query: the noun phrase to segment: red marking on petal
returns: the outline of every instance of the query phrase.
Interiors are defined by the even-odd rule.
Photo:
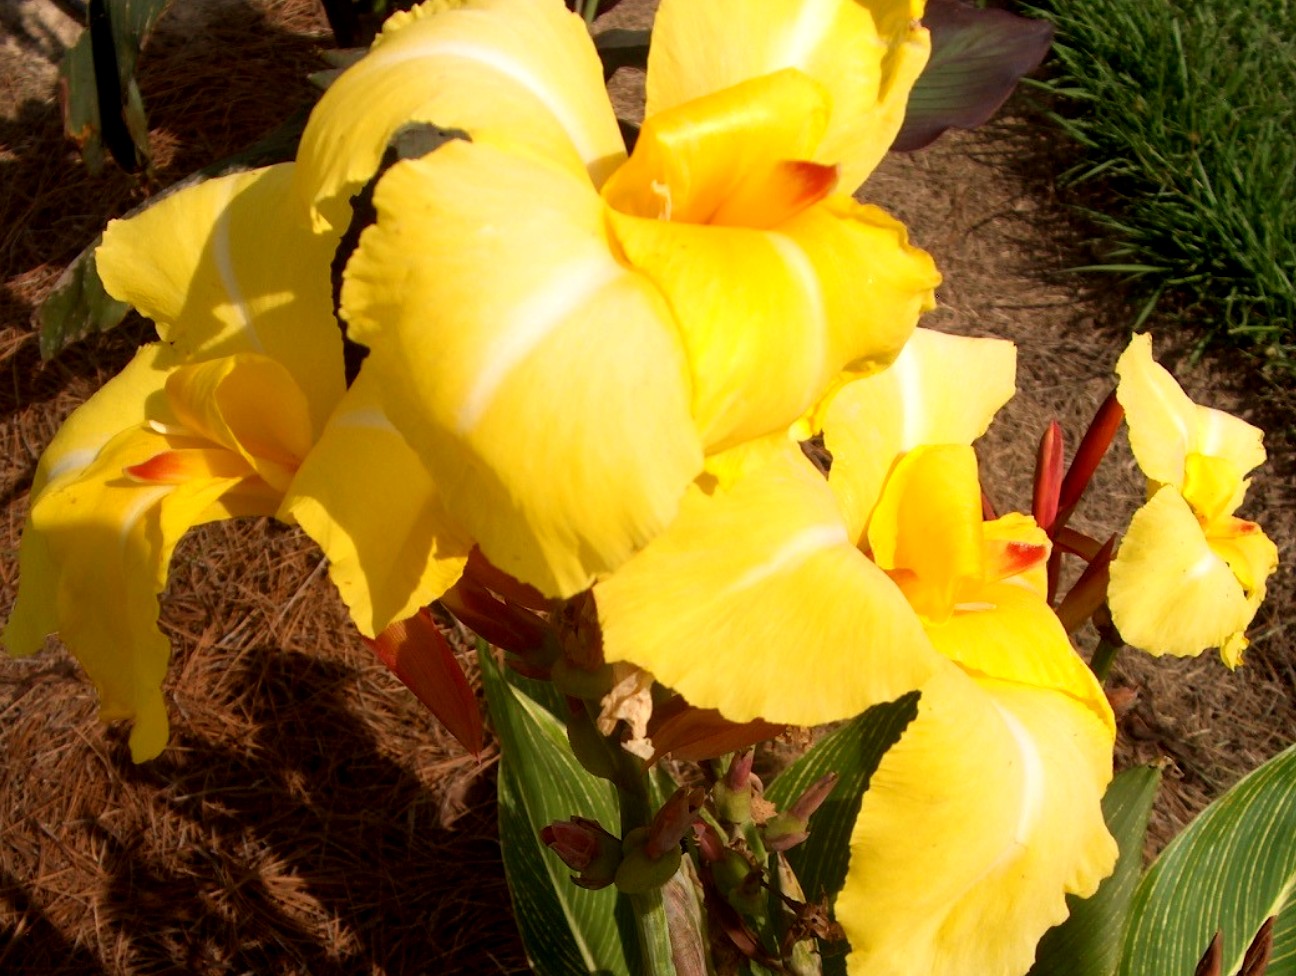
[[[1014,541],[1010,541],[997,547],[993,555],[993,564],[987,567],[987,575],[997,579],[1002,579],[1021,574],[1047,559],[1048,547],[1043,545]]]
[[[812,205],[827,196],[836,187],[839,177],[838,166],[797,160],[793,161],[781,161],[778,165],[776,171],[780,188],[788,192],[782,202],[794,213]]]
[[[467,750],[479,756],[483,748],[483,727],[477,700],[449,644],[426,609],[422,609],[413,616],[390,625],[375,639],[361,638],[383,662],[446,727]]]
[[[155,484],[178,484],[187,481],[191,475],[191,471],[182,454],[176,451],[168,451],[159,454],[142,463],[126,467],[123,472],[129,479],[140,482]]]

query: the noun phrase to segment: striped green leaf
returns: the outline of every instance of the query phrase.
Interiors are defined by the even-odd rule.
[[[1294,745],[1246,777],[1208,808],[1166,848],[1139,885],[1134,896],[1118,976],[1190,976],[1217,929],[1223,934],[1223,974],[1237,974],[1247,947],[1266,918],[1277,914],[1274,950],[1267,976],[1294,976],[1296,968],[1296,749]]]
[[[816,743],[806,754],[784,770],[765,793],[780,810],[788,806],[821,777],[833,771],[840,777],[832,793],[811,819],[809,838],[786,854],[808,901],[834,897],[844,883],[849,856],[849,840],[868,783],[886,751],[898,740],[906,727],[916,717],[919,694],[916,690],[890,703],[875,706]],[[838,947],[822,945],[824,974],[844,973],[844,956]]]
[[[623,933],[617,915],[628,917],[615,888],[590,891],[571,883],[569,869],[539,841],[539,831],[546,825],[578,815],[597,820],[614,832],[619,820],[614,786],[587,773],[571,753],[563,726],[548,709],[510,685],[488,649],[479,649],[484,688],[494,729],[502,747],[499,774],[499,818],[502,853],[518,925],[534,970],[540,976],[629,976],[640,972],[633,926]]]
[[[1112,976],[1117,964],[1132,896],[1142,873],[1142,856],[1149,814],[1160,783],[1160,771],[1153,766],[1140,766],[1121,772],[1111,783],[1102,801],[1103,814],[1108,828],[1118,843],[1120,854],[1114,873],[1104,881],[1094,895],[1086,899],[1068,896],[1069,917],[1065,922],[1047,932],[1037,948],[1036,961],[1028,976]]]

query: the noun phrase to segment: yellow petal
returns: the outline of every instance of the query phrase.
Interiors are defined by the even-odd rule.
[[[135,761],[152,758],[165,746],[168,727],[160,688],[169,656],[169,642],[157,631],[158,597],[165,585],[167,567],[176,544],[187,529],[211,516],[214,503],[247,476],[198,478],[179,485],[142,484],[123,475],[124,471],[172,448],[166,436],[147,428],[127,429],[105,446],[96,459],[74,476],[51,483],[34,502],[22,544],[41,547],[38,572],[25,560],[19,595],[4,641],[21,652],[33,637],[33,625],[54,623],[65,645],[76,656],[99,690],[104,720],[130,718],[137,721],[129,740]],[[53,607],[53,612],[30,609],[39,604]],[[273,504],[260,513],[273,512]]]
[[[916,687],[939,663],[901,594],[884,574],[849,542],[836,503],[821,474],[790,443],[710,495],[696,486],[686,497],[676,522],[638,555],[594,589],[607,659],[629,661],[646,669],[697,707],[716,708],[730,721],[745,722],[758,719],[807,725],[845,718]]]
[[[1099,800],[1111,775],[1113,733],[1091,711],[1065,694],[996,681],[970,679],[952,666],[923,687],[919,713],[873,775],[852,834],[847,881],[836,902],[836,915],[852,945],[846,971],[863,976],[1019,976],[1031,966],[1038,938],[1068,915],[1064,894],[1090,895],[1115,864],[1116,846],[1104,826]]]
[[[427,465],[451,513],[496,566],[552,596],[572,595],[626,559],[672,519],[684,489],[701,468],[701,452],[691,416],[686,365],[670,312],[648,282],[617,263],[604,232],[604,205],[586,179],[485,146],[457,141],[420,160],[398,164],[382,179],[375,196],[379,223],[366,231],[346,271],[342,306],[356,339],[374,350],[364,368],[378,373],[385,412]]]
[[[779,165],[812,157],[826,126],[829,106],[826,90],[811,78],[793,69],[750,80],[646,118],[630,159],[606,183],[602,192],[609,205],[624,214],[683,223],[728,225],[758,228],[775,227],[832,189],[836,176],[828,183],[788,180],[797,172]]]
[[[243,457],[260,476],[282,493],[314,440],[306,401],[291,375],[279,362],[264,356],[246,353],[179,367],[168,379],[166,389],[169,404],[179,424],[189,433],[199,435]]]
[[[648,74],[648,117],[686,102],[784,68],[797,68],[824,85],[830,94],[832,110],[828,131],[813,161],[842,167],[842,185],[849,193],[862,183],[890,146],[902,122],[910,88],[927,62],[930,46],[928,34],[918,23],[924,8],[919,0],[766,0],[757,8],[741,0],[662,0],[655,22]]]
[[[149,412],[167,411],[163,386],[178,357],[169,346],[158,342],[141,348],[128,365],[67,418],[39,460],[30,493],[31,506],[47,491],[77,479],[108,443],[126,429],[144,423]],[[11,655],[28,655],[41,648],[45,636],[58,630],[58,613],[53,598],[31,597],[29,593],[50,593],[59,572],[45,537],[30,530],[30,518],[19,548],[20,597],[9,616],[2,640]]]
[[[604,88],[601,65],[582,19],[568,11],[560,0],[474,0],[459,7],[401,21],[398,30],[385,32],[374,49],[330,86],[311,115],[298,151],[297,199],[313,208],[317,226],[343,231],[351,221],[350,197],[375,174],[389,140],[403,124],[419,121],[468,132],[473,141],[533,156],[584,173],[600,184],[625,157],[624,145]]]
[[[304,209],[290,195],[291,163],[210,180],[177,192],[131,218],[111,222],[95,255],[107,291],[156,321],[160,336],[190,358],[214,358],[240,352],[262,353],[280,361],[306,395],[315,429],[320,429],[343,390],[341,335],[333,314],[330,267],[337,240],[311,234]]]
[[[1125,641],[1155,655],[1193,656],[1211,647],[1218,647],[1245,630],[1259,605],[1250,598],[1225,559],[1213,550],[1188,504],[1173,486],[1165,485],[1136,513],[1111,565],[1108,598],[1114,622]]]
[[[827,396],[810,424],[823,430],[826,445],[833,457],[830,481],[843,500],[856,538],[862,534],[893,465],[898,456],[922,444],[969,445],[984,433],[998,409],[1014,394],[1016,348],[1008,341],[955,336],[919,328],[888,369],[848,381]],[[967,376],[977,376],[976,383],[967,383]]]
[[[708,449],[714,451],[787,427],[821,394],[830,379],[848,364],[863,361],[890,362],[909,337],[920,313],[931,307],[933,289],[940,279],[928,254],[909,245],[903,226],[877,209],[830,197],[771,230],[692,225],[610,213],[611,228],[629,263],[649,277],[663,291],[680,325],[693,375],[694,412]]]
[[[1055,613],[1039,595],[1012,583],[994,583],[964,593],[965,600],[946,621],[927,624],[928,637],[939,651],[970,674],[1063,693],[1087,707],[1114,735],[1115,725],[1109,702],[1092,672],[1075,651]]]
[[[999,518],[982,524],[986,548],[985,582],[989,583],[1009,579],[1014,585],[1028,589],[1041,599],[1047,600],[1047,566],[1051,545],[1046,533],[1038,525],[1032,517],[1019,513],[1009,513]]]
[[[971,447],[959,445],[921,446],[903,456],[888,479],[869,526],[868,538],[876,563],[897,578],[911,603],[926,620],[943,620],[955,610],[955,598],[961,580],[982,578],[984,565],[981,500],[976,458]]]
[[[1196,432],[1192,447],[1195,452],[1227,461],[1243,475],[1265,462],[1267,456],[1263,443],[1263,432],[1258,428],[1226,412],[1196,404]]]
[[[1167,370],[1153,360],[1150,334],[1136,334],[1118,361],[1116,369],[1119,379],[1117,395],[1126,415],[1131,447],[1140,467],[1149,478],[1160,483],[1182,486],[1186,456],[1192,448],[1197,424],[1197,408]]]
[[[381,411],[374,374],[365,368],[335,413],[320,440],[304,462],[283,503],[283,516],[299,523],[329,558],[329,572],[361,633],[374,639],[395,621],[403,620],[434,600],[460,578],[472,542],[449,521],[427,469]]]

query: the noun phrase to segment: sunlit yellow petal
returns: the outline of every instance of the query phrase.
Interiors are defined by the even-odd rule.
[[[341,232],[351,220],[349,198],[375,174],[387,143],[401,125],[417,121],[466,131],[474,141],[529,154],[589,175],[598,184],[624,159],[624,145],[603,85],[601,65],[582,19],[568,11],[560,0],[475,0],[460,7],[401,22],[400,30],[386,32],[373,51],[331,85],[311,115],[299,149],[296,190],[300,201],[315,208],[317,224]]]
[[[822,137],[828,118],[829,104],[826,89],[800,71],[788,70],[750,80],[646,118],[630,160],[609,179],[602,192],[609,205],[622,213],[682,223],[731,225],[758,228],[774,227],[799,211],[804,193],[789,192],[778,178],[780,163],[810,159]],[[834,172],[832,181],[809,201],[823,197],[836,181]]]
[[[363,370],[298,473],[284,501],[283,515],[298,522],[329,558],[329,572],[362,635],[376,638],[391,622],[405,619],[441,595],[460,577],[472,543],[449,521],[427,469],[382,413],[376,390],[376,374]]]
[[[1119,379],[1117,395],[1126,415],[1131,446],[1140,467],[1149,478],[1164,484],[1183,485],[1185,457],[1192,449],[1197,423],[1197,408],[1167,370],[1152,359],[1151,335],[1146,334],[1135,335],[1118,361],[1116,369]]]
[[[1015,386],[1015,347],[1008,341],[955,336],[918,328],[890,368],[845,383],[828,396],[811,424],[823,430],[826,445],[834,457],[830,481],[843,500],[855,534],[862,534],[896,457],[922,444],[969,445],[985,432],[997,410],[1012,397]],[[967,376],[977,376],[976,383],[967,383]]]
[[[611,213],[612,232],[632,265],[650,277],[665,294],[680,324],[693,373],[694,411],[708,448],[714,450],[788,426],[819,396],[830,379],[847,364],[864,360],[889,362],[908,339],[920,313],[931,307],[932,291],[940,279],[928,254],[908,245],[904,228],[879,210],[829,198],[772,230],[688,225]]]
[[[983,524],[986,563],[983,576],[986,583],[1009,580],[1015,585],[1029,589],[1041,599],[1047,599],[1047,562],[1051,548],[1049,538],[1032,517],[1018,513],[1010,513]]]
[[[1267,454],[1263,445],[1263,432],[1258,428],[1226,412],[1196,404],[1196,432],[1191,450],[1201,454],[1226,460],[1244,475],[1265,462]]]
[[[242,456],[263,479],[283,492],[314,440],[306,401],[290,373],[274,359],[246,353],[179,367],[167,380],[166,393],[176,420],[189,432],[197,434]]]
[[[32,505],[49,489],[75,480],[95,459],[102,449],[125,429],[144,423],[150,403],[154,411],[166,409],[164,389],[167,376],[178,358],[171,348],[158,342],[141,348],[128,365],[67,418],[38,462],[30,494]],[[58,630],[58,610],[53,595],[59,570],[46,538],[30,529],[29,519],[19,550],[20,597],[9,615],[2,641],[10,654],[25,655],[39,650],[46,636]]]
[[[1039,595],[1021,586],[1004,582],[988,584],[964,595],[969,598],[949,617],[940,623],[928,622],[927,633],[936,649],[972,675],[1057,691],[1088,707],[1097,719],[1114,733],[1115,723],[1107,698],[1090,669],[1076,652],[1055,613]]]
[[[976,458],[971,447],[960,445],[921,446],[903,456],[889,477],[869,526],[868,539],[875,561],[895,577],[918,612],[927,620],[943,620],[955,610],[955,597],[961,579],[982,579],[984,564],[981,503]]]
[[[922,0],[765,0],[757,12],[745,0],[663,0],[657,13],[649,62],[647,112],[649,116],[699,97],[784,68],[798,68],[824,85],[831,95],[832,116],[815,161],[843,167],[843,185],[848,193],[861,184],[889,147],[902,122],[909,91],[930,54],[928,34],[917,23],[923,12]]]
[[[348,265],[342,304],[355,338],[373,349],[364,369],[378,371],[386,413],[426,463],[451,512],[496,566],[551,595],[571,595],[619,564],[671,521],[686,486],[701,469],[701,453],[689,408],[690,391],[686,363],[669,309],[646,281],[616,261],[605,234],[603,203],[585,179],[478,144],[456,141],[419,160],[398,164],[380,182],[375,198],[379,216]]]
[[[838,507],[822,475],[790,444],[710,495],[695,486],[686,497],[676,522],[639,554],[595,588],[606,657],[636,663],[700,707],[717,708],[727,719],[815,724],[853,715],[877,702],[893,698],[923,681],[939,663],[903,597],[887,577],[849,542]]]
[[[313,422],[319,430],[343,390],[341,335],[333,314],[329,270],[337,240],[311,234],[304,209],[290,198],[291,163],[210,180],[179,191],[131,218],[111,222],[96,253],[97,266],[108,292],[156,321],[160,336],[189,357],[213,358],[239,352],[261,353],[280,361],[307,397]]]
[[[116,436],[80,474],[51,483],[34,502],[23,542],[43,547],[43,572],[24,576],[10,626],[28,641],[34,620],[50,624],[48,612],[28,610],[33,603],[53,605],[55,628],[99,689],[104,719],[134,718],[136,722],[130,740],[132,755],[137,762],[154,756],[166,745],[167,725],[161,687],[169,655],[169,644],[157,629],[158,605],[172,551],[186,530],[207,518],[215,501],[247,476],[198,478],[179,485],[144,484],[126,477],[123,472],[171,448],[167,436],[146,428],[134,428]],[[5,643],[18,651],[26,649],[6,631]]]
[[[1104,825],[1099,801],[1111,774],[1112,732],[1091,711],[1068,696],[1042,689],[967,677],[951,666],[923,687],[917,716],[871,778],[851,839],[851,858],[845,885],[836,902],[836,915],[851,945],[847,972],[861,976],[1019,976],[1030,967],[1039,937],[1066,917],[1065,893],[1089,895],[1114,866],[1117,848]]]
[[[1191,656],[1220,645],[1246,629],[1256,609],[1226,561],[1212,549],[1191,509],[1173,486],[1162,487],[1134,516],[1111,565],[1108,595],[1113,620],[1125,641],[1155,655]]]

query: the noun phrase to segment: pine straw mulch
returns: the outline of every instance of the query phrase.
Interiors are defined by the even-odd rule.
[[[504,973],[524,971],[494,834],[493,745],[479,762],[461,751],[356,639],[313,546],[294,531],[256,521],[208,526],[187,538],[176,555],[162,621],[176,651],[167,685],[174,735],[164,756],[139,768],[129,762],[123,729],[100,726],[93,692],[56,640],[31,659],[0,662],[0,967],[2,972],[32,974],[209,974]],[[1050,416],[1060,419],[1074,440],[1107,390],[1132,312],[1106,283],[1061,273],[1087,261],[1077,228],[1061,209],[1051,178],[1064,150],[1020,116],[976,133],[950,135],[926,153],[888,159],[865,192],[904,219],[947,274],[932,327],[1015,338],[1021,350],[1019,393],[983,447],[987,486],[1003,509],[1027,504],[1035,438]],[[144,199],[137,181],[114,170],[91,178],[62,139],[48,68],[76,28],[37,4],[0,0],[0,188],[0,405],[6,450],[0,462],[0,498],[6,508],[0,552],[0,606],[9,606],[17,586],[16,550],[35,461],[63,417],[126,362],[147,331],[140,323],[79,343],[49,364],[40,363],[29,317],[62,269],[108,220]],[[140,65],[161,186],[248,145],[312,97],[303,75],[318,68],[327,31],[313,0],[213,0],[168,12]],[[1296,738],[1296,653],[1283,617],[1294,597],[1290,573],[1279,570],[1246,667],[1231,676],[1214,657],[1171,663],[1126,653],[1117,664],[1116,683],[1137,693],[1121,722],[1118,762],[1164,762],[1168,779],[1154,813],[1153,849],[1237,778]],[[1158,333],[1158,352],[1195,396],[1270,427],[1271,465],[1256,478],[1245,513],[1263,523],[1289,562],[1295,531],[1291,396],[1260,386],[1259,373],[1230,355],[1190,362],[1188,342],[1168,326]],[[1124,447],[1106,463],[1079,525],[1096,533],[1117,527],[1142,497],[1141,482]],[[645,22],[652,0],[627,0],[612,15],[621,23]]]

